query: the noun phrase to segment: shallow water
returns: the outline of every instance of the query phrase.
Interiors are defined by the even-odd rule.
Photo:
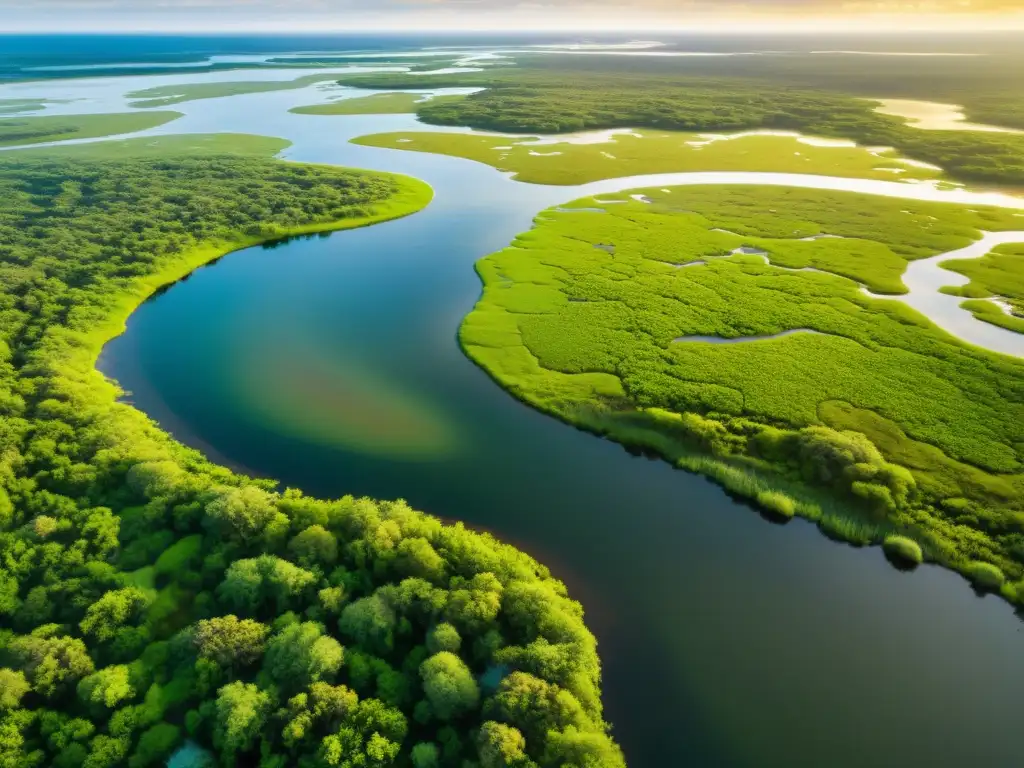
[[[1013,133],[1021,133],[1014,129],[993,125],[968,122],[961,106],[934,102],[894,99],[876,99],[881,104],[874,111],[884,114],[906,118],[909,125],[924,130],[950,130]]]
[[[1002,601],[976,598],[960,577],[930,566],[908,575],[889,568],[879,550],[858,550],[828,541],[809,524],[772,525],[707,482],[565,426],[518,403],[463,357],[454,340],[459,323],[481,292],[471,264],[528,227],[536,211],[583,196],[684,183],[793,183],[814,188],[847,188],[922,199],[971,195],[903,184],[764,174],[670,174],[563,188],[517,184],[489,167],[454,158],[349,145],[348,136],[416,127],[408,115],[323,117],[286,114],[288,108],[324,98],[316,88],[182,103],[186,118],[150,133],[259,130],[294,141],[287,158],[407,172],[431,183],[436,200],[423,213],[384,225],[233,253],[148,302],[130,318],[127,332],[107,346],[99,367],[132,391],[130,399],[184,441],[225,462],[322,495],[348,493],[405,498],[416,507],[491,530],[548,563],[584,604],[601,645],[608,715],[633,768],[679,766],[867,768],[880,765],[1009,766],[1024,761],[1017,710],[1024,674],[1020,623]],[[325,433],[295,417],[309,410],[310,385],[333,426]],[[383,438],[361,425],[367,409],[388,422]],[[416,440],[432,450],[409,450]]]
[[[902,279],[909,293],[896,297],[879,295],[863,290],[874,298],[902,301],[928,317],[937,325],[958,338],[980,347],[1010,355],[1024,357],[1024,335],[977,319],[971,312],[961,307],[964,298],[945,294],[939,291],[944,286],[957,287],[966,285],[971,281],[966,275],[943,268],[942,264],[947,261],[982,257],[999,245],[1024,242],[1024,231],[1010,232],[986,232],[982,239],[962,249],[910,262]]]
[[[802,328],[786,330],[778,333],[760,336],[746,336],[727,338],[719,336],[713,336],[697,335],[680,337],[673,339],[673,343],[703,343],[724,344],[747,343],[763,341],[776,339],[796,334],[803,334],[807,333],[814,334],[819,332],[812,329]]]

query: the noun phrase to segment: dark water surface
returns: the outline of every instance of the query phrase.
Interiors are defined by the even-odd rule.
[[[260,115],[252,130],[296,139],[293,158],[405,171],[430,181],[438,195],[427,211],[391,224],[231,254],[142,306],[104,353],[100,367],[132,393],[130,399],[182,440],[232,465],[326,497],[351,493],[405,499],[418,508],[492,531],[549,564],[584,604],[604,660],[606,712],[633,768],[805,766],[1014,766],[1024,764],[1019,707],[1024,681],[1024,626],[1003,602],[976,597],[959,577],[932,567],[902,574],[887,566],[881,552],[834,544],[802,521],[775,527],[704,480],[626,453],[618,446],[572,429],[517,403],[463,356],[456,345],[457,326],[481,292],[472,264],[528,227],[534,211],[579,194],[510,183],[488,168],[459,160],[345,145],[338,122]],[[175,130],[209,130],[246,111],[247,97],[210,101]],[[353,135],[403,126],[400,118],[344,122]]]

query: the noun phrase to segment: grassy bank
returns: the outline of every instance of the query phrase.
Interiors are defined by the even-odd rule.
[[[500,136],[409,131],[357,137],[353,142],[362,145],[449,155],[477,161],[514,174],[515,180],[541,184],[575,185],[608,178],[667,172],[724,171],[803,173],[861,178],[925,180],[940,177],[941,172],[907,165],[894,153],[873,154],[860,146],[821,146],[789,136],[757,135],[715,139],[704,134],[645,130],[627,130],[594,137],[583,144],[569,136],[562,142],[551,136],[538,145],[539,137]]]
[[[280,140],[218,135],[161,138],[0,155],[0,415],[0,763],[18,765],[158,767],[187,738],[213,750],[223,764],[338,765],[341,754],[355,766],[474,761],[498,751],[521,765],[622,767],[623,758],[603,723],[596,644],[564,587],[530,557],[489,537],[439,522],[400,503],[348,498],[323,501],[234,474],[177,443],[140,412],[116,400],[118,389],[94,369],[95,357],[138,304],[160,287],[231,250],[290,235],[363,226],[413,213],[430,202],[430,187],[406,176],[273,161]]]
[[[655,452],[683,468],[705,474],[776,516],[800,515],[816,521],[831,535],[860,544],[879,543],[897,533],[915,540],[929,559],[964,572],[985,561],[1007,576],[998,590],[1008,599],[1024,603],[1024,431],[1024,362],[963,345],[902,304],[871,299],[857,283],[899,294],[906,262],[965,246],[985,230],[1016,230],[1020,221],[1010,212],[782,188],[703,187],[640,191],[652,203],[585,200],[540,215],[534,229],[517,237],[512,247],[478,262],[485,293],[459,331],[465,352],[516,397],[571,423],[640,450]],[[698,337],[757,338],[738,343],[695,341]],[[771,338],[791,329],[813,331]]]
[[[176,112],[150,112],[146,113],[120,113],[60,116],[36,116],[0,119],[0,146],[15,146],[78,139],[97,138],[146,130],[165,124],[182,116]]]

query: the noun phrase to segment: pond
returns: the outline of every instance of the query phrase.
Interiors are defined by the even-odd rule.
[[[998,599],[977,597],[960,577],[930,566],[908,575],[889,567],[879,549],[859,550],[831,542],[806,522],[775,526],[710,483],[561,424],[515,401],[463,356],[456,343],[456,329],[481,292],[472,264],[528,227],[537,210],[581,197],[643,186],[747,180],[852,188],[871,183],[879,193],[927,195],[930,187],[754,173],[669,175],[565,189],[518,184],[488,167],[453,158],[349,145],[348,136],[416,128],[409,115],[325,117],[289,115],[287,108],[324,100],[322,90],[309,88],[181,104],[185,117],[152,133],[254,131],[293,140],[287,158],[404,172],[430,182],[436,201],[423,213],[388,224],[233,253],[143,305],[104,352],[100,368],[130,391],[129,399],[183,441],[229,465],[322,495],[354,494],[406,499],[417,508],[490,531],[547,563],[582,603],[601,646],[607,714],[633,768],[927,765],[1015,765],[1024,761],[1017,708],[1024,678],[1021,623]]]

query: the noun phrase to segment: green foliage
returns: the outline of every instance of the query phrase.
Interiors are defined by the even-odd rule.
[[[769,512],[782,518],[792,518],[796,514],[797,502],[792,498],[784,493],[777,491],[761,491],[755,498],[759,505]]]
[[[254,685],[236,681],[226,685],[219,690],[215,704],[214,743],[227,754],[232,755],[250,749],[262,730],[269,715],[273,702],[270,694]]]
[[[430,629],[426,638],[426,646],[430,653],[435,654],[442,652],[458,653],[461,646],[461,637],[455,627],[447,623],[441,623]]]
[[[923,560],[923,553],[920,545],[913,539],[903,536],[893,534],[885,537],[883,547],[887,556],[900,563],[913,566],[921,564]]]
[[[135,751],[128,761],[128,768],[144,768],[164,764],[180,742],[181,738],[181,728],[167,723],[158,723],[142,733]]]
[[[151,129],[181,117],[178,112],[148,112],[144,113],[127,113],[21,117],[0,119],[0,146],[30,145],[38,143],[102,137]]]
[[[424,691],[435,715],[443,720],[452,720],[477,708],[480,697],[479,688],[470,670],[458,656],[448,651],[442,651],[432,656],[424,662],[420,668]]]
[[[22,672],[4,668],[0,668],[0,712],[13,710],[17,708],[24,695],[30,691],[30,685]]]
[[[530,183],[567,185],[632,175],[673,172],[730,171],[815,174],[893,180],[896,171],[900,179],[931,179],[940,175],[939,171],[907,165],[899,155],[889,152],[874,154],[862,146],[815,146],[788,135],[743,135],[711,141],[701,133],[628,129],[601,141],[574,143],[569,136],[564,142],[548,137],[543,145],[536,145],[537,138],[468,133],[437,133],[418,131],[374,134],[353,139],[355,144],[449,155],[470,159],[513,173],[516,180]]]
[[[197,622],[192,637],[199,658],[211,660],[222,667],[245,666],[252,664],[262,657],[269,632],[269,627],[250,619],[239,620],[234,614]]]
[[[427,186],[401,177],[271,161],[256,154],[280,150],[277,140],[189,137],[0,155],[0,594],[0,683],[0,727],[5,765],[65,768],[137,768],[160,764],[180,739],[181,729],[225,764],[324,765],[361,767],[411,764],[415,744],[436,744],[443,766],[479,762],[474,732],[488,719],[474,681],[494,664],[524,665],[587,718],[548,718],[557,733],[582,723],[608,744],[597,690],[600,674],[595,642],[582,623],[582,611],[539,563],[490,537],[443,524],[404,505],[361,499],[316,500],[229,472],[178,444],[141,414],[116,400],[117,390],[92,369],[97,353],[135,307],[155,289],[229,250],[280,235],[364,225],[419,210],[430,198]],[[423,680],[428,632],[447,623],[456,629],[466,658],[441,650]],[[536,732],[526,748],[539,759],[549,751],[547,732]],[[454,648],[455,633],[434,631],[437,641]],[[545,768],[561,764],[554,752]],[[459,717],[455,728],[441,714]]]
[[[422,121],[439,125],[455,125],[515,133],[556,133],[605,128],[651,128],[659,130],[715,132],[767,129],[800,131],[808,134],[855,140],[865,146],[894,147],[909,157],[935,164],[955,177],[1018,184],[1024,181],[1024,134],[921,130],[907,125],[901,119],[876,113],[872,101],[847,95],[848,90],[864,92],[852,67],[846,66],[844,76],[822,86],[817,71],[823,60],[822,56],[803,57],[798,78],[787,65],[801,57],[777,57],[775,72],[761,57],[744,57],[748,62],[726,62],[716,57],[713,70],[701,74],[698,64],[690,61],[684,74],[672,62],[642,61],[625,62],[622,57],[562,57],[520,58],[520,68],[495,68],[483,72],[422,75],[387,73],[352,75],[340,79],[341,84],[380,89],[478,87],[486,89],[454,102],[422,105],[417,114]],[[978,113],[1021,119],[1019,89],[1013,84],[993,95],[988,74],[978,77],[974,99],[987,90],[990,96]],[[890,73],[867,95],[876,96],[897,92],[899,78]],[[741,68],[730,77],[729,69]]]
[[[334,677],[341,667],[343,659],[343,649],[339,642],[325,633],[323,626],[310,622],[287,626],[273,637],[268,644],[264,668],[282,688],[306,687],[312,683],[328,680]]]
[[[990,563],[984,562],[973,562],[968,565],[966,571],[967,575],[974,584],[980,589],[996,591],[1003,585],[1006,579],[1004,573],[996,566]]]
[[[100,705],[112,709],[124,701],[134,697],[135,691],[129,681],[129,668],[124,665],[117,665],[101,669],[81,680],[78,685],[78,696],[84,703]]]
[[[682,468],[703,473],[783,518],[798,515],[815,520],[826,534],[858,544],[881,543],[887,534],[900,530],[925,543],[930,558],[967,573],[970,561],[991,561],[1014,581],[1024,573],[1020,544],[1024,537],[1024,363],[961,344],[903,305],[866,296],[857,282],[899,294],[907,261],[963,248],[983,230],[1017,230],[1020,221],[1013,213],[790,188],[704,187],[641,191],[648,202],[605,203],[598,197],[541,213],[534,229],[478,264],[485,294],[459,332],[464,350],[514,395],[550,413],[639,450],[657,452]]]

